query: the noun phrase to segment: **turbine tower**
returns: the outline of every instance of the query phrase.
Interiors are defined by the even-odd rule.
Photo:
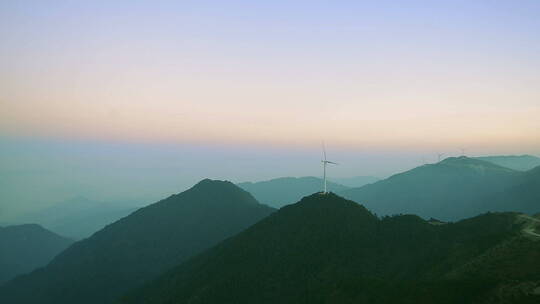
[[[327,164],[332,164],[337,165],[337,163],[330,161],[328,161],[326,155],[326,151],[324,141],[323,144],[323,155],[324,159],[320,161],[323,163],[323,171],[324,189],[322,193],[322,194],[326,194],[327,192],[327,185],[326,172],[326,168]]]
[[[446,153],[437,153],[438,158],[438,162],[440,162],[442,158],[445,154]]]

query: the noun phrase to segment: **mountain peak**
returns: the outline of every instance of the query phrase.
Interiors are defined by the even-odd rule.
[[[303,197],[312,193],[318,192],[322,187],[323,183],[322,179],[311,176],[305,177],[283,177],[270,180],[251,183],[239,183],[238,186],[251,193],[259,202],[278,208],[297,202]],[[329,191],[339,192],[348,189],[348,187],[331,182],[327,182]]]
[[[473,163],[478,162],[483,163],[485,162],[472,158],[470,158],[466,156],[459,156],[455,157],[450,157],[446,158],[439,163],[447,164],[466,163]]]
[[[385,180],[358,188],[342,192],[345,197],[363,204],[372,211],[380,215],[389,215],[399,213],[411,213],[419,215],[425,218],[434,217],[444,221],[452,221],[472,216],[481,211],[486,212],[490,210],[516,210],[515,206],[511,207],[502,202],[500,208],[496,209],[491,201],[495,198],[496,192],[500,192],[518,183],[522,183],[525,178],[521,172],[500,166],[489,162],[468,157],[463,156],[448,158],[436,164],[425,165],[392,176]],[[529,209],[518,209],[518,211],[526,211]],[[526,187],[535,188],[531,185]]]
[[[127,216],[107,226],[90,237],[78,242],[60,254],[47,266],[40,271],[0,287],[0,303],[112,303],[118,297],[130,289],[136,287],[171,267],[180,263],[238,233],[274,212],[273,208],[260,204],[248,193],[230,182],[204,179],[190,189],[139,209]],[[34,294],[26,292],[38,283],[40,287]],[[51,281],[50,277],[59,279]]]
[[[32,223],[26,223],[28,224],[7,225],[9,226],[2,227],[4,231],[15,231],[18,233],[27,234],[29,233],[34,234],[51,235],[60,237],[60,236],[53,232],[44,228],[44,227],[38,224]]]
[[[191,189],[203,188],[212,187],[226,187],[237,188],[232,182],[224,180],[215,180],[207,178],[205,178],[194,185]]]
[[[244,203],[260,204],[250,193],[241,188],[229,181],[218,180],[206,179],[202,180],[186,191],[172,196],[174,199],[187,196],[190,197],[198,197],[199,200],[204,198],[204,199],[216,204],[221,204],[223,200],[234,201]]]
[[[471,158],[466,156],[461,156],[457,157],[449,157],[440,162],[439,164],[454,166],[474,167],[477,168],[487,168],[503,170],[508,171],[514,171],[514,170],[483,160],[475,158]]]
[[[469,298],[477,298],[486,289],[467,289],[470,283],[467,277],[457,283],[448,281],[444,276],[449,270],[458,269],[490,249],[495,248],[504,237],[509,237],[515,228],[513,217],[492,215],[450,225],[431,225],[416,216],[408,215],[378,219],[359,205],[331,193],[326,194],[316,193],[303,198],[297,203],[286,206],[232,238],[196,257],[172,269],[161,277],[140,289],[135,290],[124,299],[124,303],[136,304],[151,303],[357,303],[365,302],[376,303],[430,303],[435,302],[470,303]],[[457,287],[450,292],[446,292],[452,286]],[[487,269],[492,269],[493,265],[487,264]]]
[[[37,224],[22,224],[4,227],[0,227],[0,246],[1,250],[0,259],[0,264],[3,268],[0,272],[0,285],[9,280],[19,275],[30,272],[38,268],[46,265],[58,254],[71,245],[72,241],[66,238],[60,236],[48,230]],[[0,299],[1,303],[16,303],[9,301],[4,301]]]
[[[324,218],[328,219],[333,218],[339,219],[339,218],[353,214],[357,215],[363,218],[367,218],[375,220],[377,217],[374,215],[362,205],[350,200],[346,199],[331,192],[324,194],[320,192],[302,198],[299,202],[283,207],[280,211],[288,212],[289,211],[296,210],[301,213],[305,221],[308,217],[314,215],[321,220]]]
[[[351,203],[356,205],[356,203],[339,196],[332,192],[322,193],[324,192],[318,192],[304,197],[297,203],[302,204],[313,203],[330,204],[328,203],[346,204]]]

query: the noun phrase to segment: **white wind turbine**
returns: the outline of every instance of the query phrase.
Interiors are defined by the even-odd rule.
[[[323,171],[324,189],[322,193],[322,194],[326,194],[327,192],[327,185],[326,172],[326,168],[327,164],[331,164],[338,165],[337,163],[330,161],[328,161],[326,155],[326,151],[324,141],[323,144],[323,155],[324,159],[320,161],[323,163]]]
[[[444,153],[437,153],[438,161],[439,163],[442,159],[442,157],[446,154]]]

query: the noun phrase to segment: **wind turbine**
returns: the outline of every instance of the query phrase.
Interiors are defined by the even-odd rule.
[[[446,153],[437,153],[438,158],[438,162],[440,162],[442,158],[445,154]]]
[[[323,144],[323,155],[324,159],[320,161],[323,163],[323,171],[324,189],[322,193],[322,194],[326,194],[327,192],[327,185],[326,172],[326,168],[327,164],[331,164],[338,165],[337,163],[330,161],[328,161],[326,155],[326,151],[324,141]]]

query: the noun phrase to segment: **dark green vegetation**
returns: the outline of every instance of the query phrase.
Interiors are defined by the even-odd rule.
[[[379,219],[362,206],[332,194],[324,195],[314,194],[293,205],[286,206],[245,231],[168,272],[143,288],[133,291],[121,300],[122,303],[206,303],[451,303],[538,303],[539,296],[530,294],[540,283],[540,242],[523,235],[523,219],[518,222],[516,213],[490,213],[451,224],[432,225],[412,214]]]
[[[109,303],[130,289],[138,286],[153,278],[167,269],[239,232],[272,213],[274,209],[260,204],[247,192],[228,182],[204,180],[188,190],[138,210],[130,215],[106,227],[89,238],[76,243],[59,255],[46,267],[6,283],[0,290],[0,303],[35,303],[44,304],[79,303]]]
[[[239,183],[238,186],[252,194],[260,202],[276,208],[281,208],[282,206],[296,202],[305,196],[313,193],[322,191],[323,187],[323,183],[322,179],[315,177],[302,177],[298,178],[292,177],[284,177],[270,180],[253,183],[251,182]],[[338,192],[348,189],[348,187],[339,184],[328,182],[327,184],[329,191]]]
[[[27,273],[39,267],[45,266],[49,262],[59,253],[73,243],[72,240],[62,237],[35,224],[28,224],[24,225],[20,225],[4,227],[0,227],[0,284],[5,282],[20,274]]]
[[[380,215],[388,215],[404,213],[416,214],[425,218],[433,217],[445,221],[457,220],[473,216],[490,211],[510,211],[523,212],[531,214],[540,211],[540,167],[526,172],[517,171],[480,160],[464,157],[448,158],[438,163],[421,166],[406,172],[394,175],[387,179],[358,188],[341,191],[341,195],[362,204],[372,211]]]
[[[83,197],[77,197],[54,205],[45,209],[22,215],[13,220],[18,223],[37,223],[54,232],[77,240],[85,238],[91,235],[95,232],[138,209],[136,202],[100,202],[89,200]]]
[[[477,159],[490,162],[501,166],[520,171],[525,171],[530,170],[536,167],[540,166],[540,158],[535,156],[528,155],[524,155],[516,156],[513,155],[509,156],[496,156],[474,157]]]

